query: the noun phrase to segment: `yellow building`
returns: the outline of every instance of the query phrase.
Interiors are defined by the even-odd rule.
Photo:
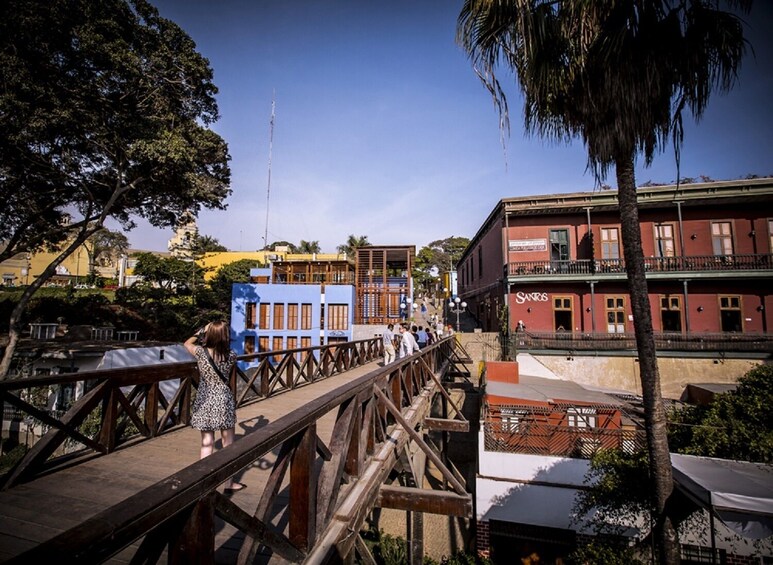
[[[346,259],[345,254],[295,254],[280,250],[275,251],[259,251],[231,252],[233,251],[208,253],[202,258],[197,260],[197,264],[205,269],[205,280],[209,281],[213,278],[219,269],[224,265],[245,259],[253,260],[257,263],[267,266],[270,262],[281,261],[333,261]]]
[[[281,248],[276,251],[215,252],[206,254],[203,258],[197,260],[197,264],[205,269],[205,281],[211,280],[222,266],[244,259],[254,260],[256,264],[268,265],[272,261],[328,261],[345,260],[346,256],[342,254],[292,254]],[[21,253],[8,260],[0,263],[0,274],[3,286],[20,286],[32,283],[58,255],[54,252],[39,252],[31,255]],[[87,249],[82,245],[58,266],[56,274],[47,282],[45,286],[65,286],[83,284],[89,273],[89,261]],[[132,274],[136,261],[135,254],[144,250],[130,249],[124,257],[114,258],[101,257],[105,262],[96,266],[97,274],[101,277],[118,280],[118,286],[130,286],[139,279]],[[166,258],[174,254],[169,252],[147,251]]]
[[[0,271],[3,286],[18,286],[30,284],[57,258],[59,252],[48,252],[44,251],[33,254],[20,253],[0,264]],[[80,284],[89,275],[89,255],[84,246],[80,246],[56,268],[56,273],[46,284],[50,286],[66,286],[71,283],[75,285]],[[119,261],[110,261],[102,265],[98,265],[96,271],[100,276],[108,278],[115,278],[118,274]]]

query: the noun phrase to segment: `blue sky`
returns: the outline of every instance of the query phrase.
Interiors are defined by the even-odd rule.
[[[268,242],[318,240],[324,252],[331,252],[351,234],[364,235],[375,245],[425,244],[454,235],[472,237],[500,198],[594,189],[582,144],[557,145],[524,136],[521,124],[522,104],[513,81],[508,89],[512,131],[503,151],[496,110],[454,37],[461,0],[397,0],[383,3],[370,0],[151,0],[161,13],[184,28],[213,67],[221,118],[213,127],[230,145],[233,192],[226,211],[201,211],[198,228],[236,252],[263,248],[268,200]],[[737,88],[730,95],[714,97],[700,125],[688,118],[680,176],[707,176],[717,180],[773,175],[773,37],[773,1],[757,0],[746,30],[757,56],[745,59]],[[647,169],[637,166],[637,182],[674,182],[677,172],[672,150],[668,149]],[[133,248],[164,250],[172,231],[154,229],[141,221],[128,237]],[[273,92],[276,98],[270,193],[268,195],[269,125]]]

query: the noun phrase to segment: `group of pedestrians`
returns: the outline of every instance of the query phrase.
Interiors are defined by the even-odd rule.
[[[399,324],[397,337],[394,331],[394,324],[388,324],[382,335],[384,354],[384,365],[390,364],[396,360],[409,356],[434,343],[445,335],[453,335],[453,330],[451,326],[445,326],[438,320],[436,325],[420,326],[403,323]]]

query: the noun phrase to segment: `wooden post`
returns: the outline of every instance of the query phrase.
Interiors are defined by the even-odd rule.
[[[289,536],[290,541],[302,551],[307,551],[314,545],[316,534],[316,513],[317,475],[315,471],[315,460],[317,440],[316,429],[316,423],[311,423],[302,434],[298,445],[293,453],[290,470]]]
[[[109,390],[107,391],[103,400],[102,411],[102,419],[99,437],[99,441],[105,448],[107,453],[114,451],[116,446],[116,430],[118,402],[115,388],[111,386]]]
[[[148,387],[145,404],[144,419],[145,424],[149,431],[151,437],[155,437],[157,434],[158,402],[158,396],[160,393],[158,382],[153,382]]]
[[[215,524],[214,513],[216,492],[211,492],[193,506],[187,520],[177,536],[170,538],[168,553],[168,565],[184,565],[190,563],[196,563],[202,565],[214,564],[215,560],[214,555]]]

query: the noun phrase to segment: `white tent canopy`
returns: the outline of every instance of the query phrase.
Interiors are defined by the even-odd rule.
[[[773,465],[676,454],[671,453],[674,480],[678,488],[699,505],[715,515],[730,529],[742,536],[753,539],[762,539],[773,535]]]

